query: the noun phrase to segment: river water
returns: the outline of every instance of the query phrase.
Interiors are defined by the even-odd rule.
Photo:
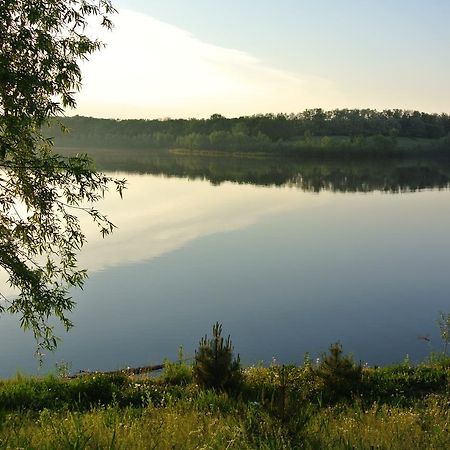
[[[450,311],[450,192],[448,188],[450,165],[415,161],[342,163],[284,161],[174,155],[146,156],[142,153],[104,152],[96,156],[100,168],[129,181],[123,200],[111,193],[100,206],[118,227],[112,236],[102,239],[87,218],[82,218],[89,241],[79,258],[91,274],[83,290],[72,291],[77,305],[71,317],[76,326],[68,333],[57,331],[63,339],[56,353],[47,355],[42,372],[51,370],[57,362],[68,362],[73,370],[110,370],[127,366],[141,366],[176,358],[180,344],[191,357],[202,335],[210,333],[213,322],[220,321],[244,364],[271,363],[273,358],[282,363],[301,363],[305,351],[316,357],[338,339],[355,358],[371,365],[400,362],[407,356],[415,362],[441,347],[436,320],[440,311]],[[18,370],[33,374],[38,370],[33,337],[18,328],[18,317],[3,316],[0,334],[0,376],[11,376]]]

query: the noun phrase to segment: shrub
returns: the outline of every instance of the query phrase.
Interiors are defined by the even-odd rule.
[[[360,365],[356,365],[351,356],[344,356],[341,343],[337,342],[329,347],[329,354],[323,354],[322,359],[316,370],[317,375],[323,384],[323,391],[324,399],[328,401],[335,401],[350,397],[358,391],[361,385],[362,373],[362,369]]]
[[[362,378],[362,386],[361,393],[366,402],[380,401],[384,403],[407,405],[430,394],[448,395],[449,391],[450,371],[439,363],[431,366],[425,365],[421,365],[409,368],[402,365],[364,370]]]
[[[166,384],[172,385],[183,386],[191,383],[192,379],[192,367],[185,364],[183,356],[183,348],[180,346],[178,358],[178,361],[174,363],[168,360],[164,361],[164,366],[163,379]]]
[[[447,313],[440,312],[438,321],[437,321],[440,333],[440,335],[443,345],[443,353],[446,357],[447,355],[448,347],[450,343],[450,313],[445,314]]]
[[[221,336],[222,330],[222,326],[217,322],[213,327],[213,337],[209,340],[206,335],[200,340],[199,347],[195,355],[195,360],[193,368],[193,373],[195,381],[202,387],[220,390],[231,391],[236,389],[240,386],[242,378],[239,355],[233,360],[233,348],[229,335],[226,340]]]

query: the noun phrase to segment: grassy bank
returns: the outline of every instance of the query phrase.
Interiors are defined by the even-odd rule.
[[[450,447],[450,358],[440,357],[412,367],[406,362],[397,366],[360,369],[361,378],[355,379],[343,389],[339,378],[325,377],[318,364],[306,360],[303,366],[250,367],[243,371],[241,385],[228,392],[201,388],[194,380],[192,367],[180,363],[168,363],[161,377],[142,379],[121,375],[108,376],[99,374],[73,379],[55,376],[44,378],[18,377],[0,382],[0,448],[214,448],[274,448],[343,448],[443,449]]]

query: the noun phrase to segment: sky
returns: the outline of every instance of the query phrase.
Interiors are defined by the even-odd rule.
[[[111,32],[98,32],[107,47],[94,55],[82,67],[84,82],[82,90],[77,96],[77,109],[66,113],[111,118],[126,118],[207,117],[216,113],[229,117],[261,113],[296,112],[315,107],[330,109],[338,108],[413,109],[429,112],[450,112],[450,0],[329,0],[189,0],[116,0],[112,2],[119,12],[113,19],[116,28]]]

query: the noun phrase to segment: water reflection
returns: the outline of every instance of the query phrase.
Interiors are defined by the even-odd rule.
[[[363,159],[359,161],[341,160],[307,160],[301,161],[291,158],[256,158],[184,155],[175,153],[138,150],[93,150],[88,152],[95,159],[97,167],[102,170],[115,170],[162,175],[172,177],[207,180],[216,185],[229,181],[241,184],[250,184],[264,186],[279,186],[286,185],[308,191],[319,192],[325,190],[337,192],[369,192],[375,190],[390,192],[404,192],[420,190],[428,188],[447,188],[450,184],[450,160],[435,160],[403,159],[399,160],[389,159]]]
[[[109,194],[99,207],[114,221],[118,228],[115,233],[104,240],[100,238],[97,227],[86,217],[82,217],[82,226],[88,242],[80,256],[80,263],[92,272],[104,269],[108,267],[152,259],[177,249],[196,239],[216,233],[241,229],[257,222],[263,217],[291,210],[298,210],[318,205],[330,199],[325,196],[313,200],[311,195],[306,195],[287,187],[274,189],[249,185],[239,185],[227,182],[218,187],[201,181],[178,178],[169,179],[160,176],[125,173],[114,173],[119,178],[126,177],[128,188],[125,193],[123,202],[114,194]]]

